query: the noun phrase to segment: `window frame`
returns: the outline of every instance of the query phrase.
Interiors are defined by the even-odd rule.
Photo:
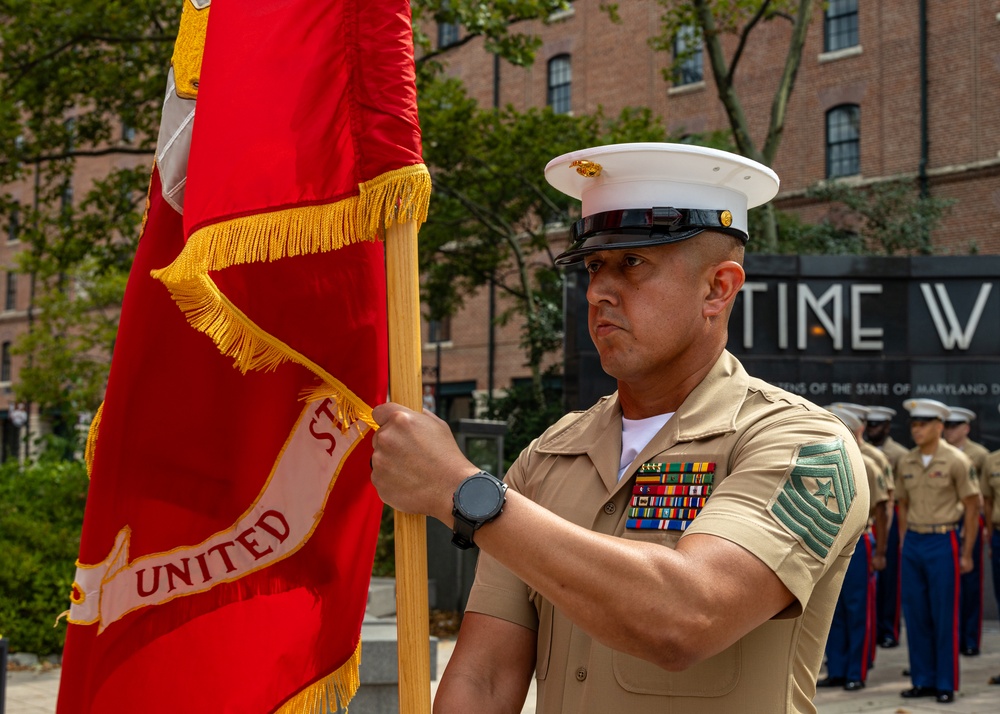
[[[704,82],[704,44],[698,27],[694,25],[684,25],[675,33],[672,43],[672,55],[674,59],[674,65],[672,75],[672,83],[674,87],[687,86]],[[689,49],[688,42],[697,41],[697,49]]]
[[[439,22],[437,28],[437,39],[438,49],[442,50],[457,44],[461,38],[460,24],[451,22]]]
[[[861,109],[859,104],[845,103],[830,108],[825,115],[825,137],[826,179],[832,179],[860,175],[861,171]],[[833,137],[834,132],[854,126],[853,136],[843,137]],[[838,170],[841,165],[855,169],[852,171]],[[835,126],[831,123],[842,116],[846,117],[846,121],[840,120]],[[854,146],[853,152],[848,151],[848,156],[844,154],[842,150]]]
[[[572,62],[570,53],[561,53],[550,58],[547,63],[547,92],[546,105],[551,107],[553,112],[559,114],[569,114],[572,110]]]
[[[7,271],[7,282],[5,296],[5,311],[12,311],[16,310],[17,296],[17,279],[18,273],[15,271]]]
[[[440,320],[428,320],[428,344],[441,344],[450,343],[452,340],[451,327],[451,316],[447,316]]]
[[[12,367],[11,350],[12,342],[8,341],[4,341],[0,346],[0,384],[10,384],[12,380]]]
[[[828,7],[824,11],[824,52],[834,52],[859,46],[859,17],[857,0],[830,0]]]

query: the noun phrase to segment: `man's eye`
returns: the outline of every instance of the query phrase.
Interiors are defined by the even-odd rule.
[[[629,255],[624,257],[624,262],[627,266],[632,267],[636,267],[642,263],[642,259],[637,256],[633,256]]]
[[[597,261],[592,261],[585,264],[585,268],[588,273],[595,273],[598,269],[600,267],[600,263]]]

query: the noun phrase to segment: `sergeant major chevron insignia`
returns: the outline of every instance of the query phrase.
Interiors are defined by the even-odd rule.
[[[772,499],[769,510],[773,518],[785,529],[800,540],[807,549],[820,559],[826,558],[842,526],[856,495],[854,474],[842,439],[801,446],[796,458],[783,486]]]

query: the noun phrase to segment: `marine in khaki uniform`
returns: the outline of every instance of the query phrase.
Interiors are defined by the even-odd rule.
[[[900,538],[896,505],[894,500],[891,509],[885,568],[876,574],[876,634],[875,641],[881,648],[898,647],[901,615],[900,596]],[[899,460],[910,450],[893,440],[890,434],[892,419],[897,410],[882,406],[867,406],[865,437],[867,442],[879,449],[888,459],[895,475]]]
[[[870,501],[861,454],[852,436],[835,417],[802,399],[750,377],[726,349],[728,316],[745,276],[741,265],[748,207],[768,201],[777,192],[777,177],[766,167],[733,154],[688,145],[636,144],[600,147],[567,154],[550,162],[545,176],[557,188],[583,200],[583,218],[572,227],[573,242],[556,263],[583,262],[588,273],[589,328],[605,370],[618,380],[618,391],[587,411],[566,416],[523,451],[501,485],[463,457],[443,421],[391,404],[376,406],[372,481],[385,501],[399,510],[429,514],[454,528],[456,545],[482,548],[477,576],[460,634],[434,703],[437,713],[520,711],[533,673],[538,681],[538,714],[604,712],[815,712],[812,700],[833,608],[856,541],[866,526]]]
[[[866,441],[876,447],[885,454],[895,472],[899,459],[908,453],[909,449],[890,437],[892,418],[897,413],[894,409],[882,406],[867,406],[865,437]]]
[[[983,584],[983,533],[985,529],[985,520],[980,512],[975,527],[975,542],[972,555],[973,567],[971,571],[962,574],[960,587],[959,644],[961,654],[968,656],[975,656],[980,654],[982,630]],[[984,463],[989,454],[989,450],[969,438],[970,426],[976,415],[973,411],[963,407],[949,406],[950,412],[944,423],[943,437],[947,442],[961,451],[969,458],[975,468],[977,480],[982,478]]]
[[[881,450],[864,440],[863,436],[865,431],[869,407],[858,404],[846,402],[836,402],[825,407],[843,419],[842,412],[846,410],[855,416],[860,423],[859,446],[863,455],[873,460],[878,466],[879,474],[886,483],[890,494],[893,488],[893,469],[889,457]]]
[[[849,412],[856,417],[860,424],[857,433],[860,448],[867,463],[873,462],[877,472],[877,476],[885,485],[889,498],[886,506],[885,531],[882,538],[874,538],[879,550],[874,554],[869,571],[869,584],[872,591],[871,603],[864,601],[870,630],[865,639],[868,661],[868,669],[874,666],[878,636],[877,578],[888,566],[890,541],[895,549],[895,569],[898,574],[898,556],[899,542],[897,530],[895,539],[891,541],[888,534],[895,522],[893,494],[894,487],[892,466],[887,455],[875,446],[865,441],[863,437],[865,432],[869,411],[879,407],[871,407],[849,402],[836,402],[826,407],[843,419],[842,411]],[[847,680],[853,684],[849,689],[859,689],[858,683],[864,683],[865,677]],[[881,519],[876,519],[875,530],[868,536],[876,536],[881,523]],[[856,670],[851,674],[859,674]]]
[[[1000,449],[990,454],[984,462],[980,483],[984,504],[984,512],[986,516],[987,540],[990,544],[990,554],[993,577],[993,592],[999,607],[1000,605]],[[990,679],[990,683],[1000,685],[1000,673]]]
[[[872,656],[874,590],[872,578],[875,572],[884,568],[889,516],[890,489],[886,479],[886,469],[891,474],[891,469],[881,453],[875,450],[883,460],[875,459],[862,447],[870,495],[870,515],[871,531],[862,536],[855,549],[840,592],[825,650],[826,656],[827,676],[816,683],[818,687],[842,687],[848,691],[859,691],[864,688]],[[865,423],[859,415],[865,413],[863,408],[841,403],[827,406],[827,410],[839,417],[860,443]],[[866,444],[869,450],[875,448]]]
[[[959,638],[955,626],[958,616],[957,594],[960,572],[971,571],[975,524],[978,519],[980,493],[974,469],[968,458],[941,438],[943,423],[950,410],[946,405],[931,399],[914,399],[903,403],[910,414],[911,433],[917,446],[900,460],[896,481],[896,496],[899,507],[900,530],[903,535],[902,558],[902,603],[907,632],[912,688],[902,692],[903,698],[934,697],[940,702],[951,703],[959,683]],[[960,520],[966,529],[960,546],[958,532]]]

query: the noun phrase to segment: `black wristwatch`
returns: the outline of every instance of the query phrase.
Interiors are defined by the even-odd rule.
[[[484,470],[465,478],[455,491],[453,498],[454,507],[453,512],[454,522],[452,543],[459,549],[468,549],[474,547],[474,533],[484,524],[493,520],[501,513],[506,500],[505,495],[508,486]]]

